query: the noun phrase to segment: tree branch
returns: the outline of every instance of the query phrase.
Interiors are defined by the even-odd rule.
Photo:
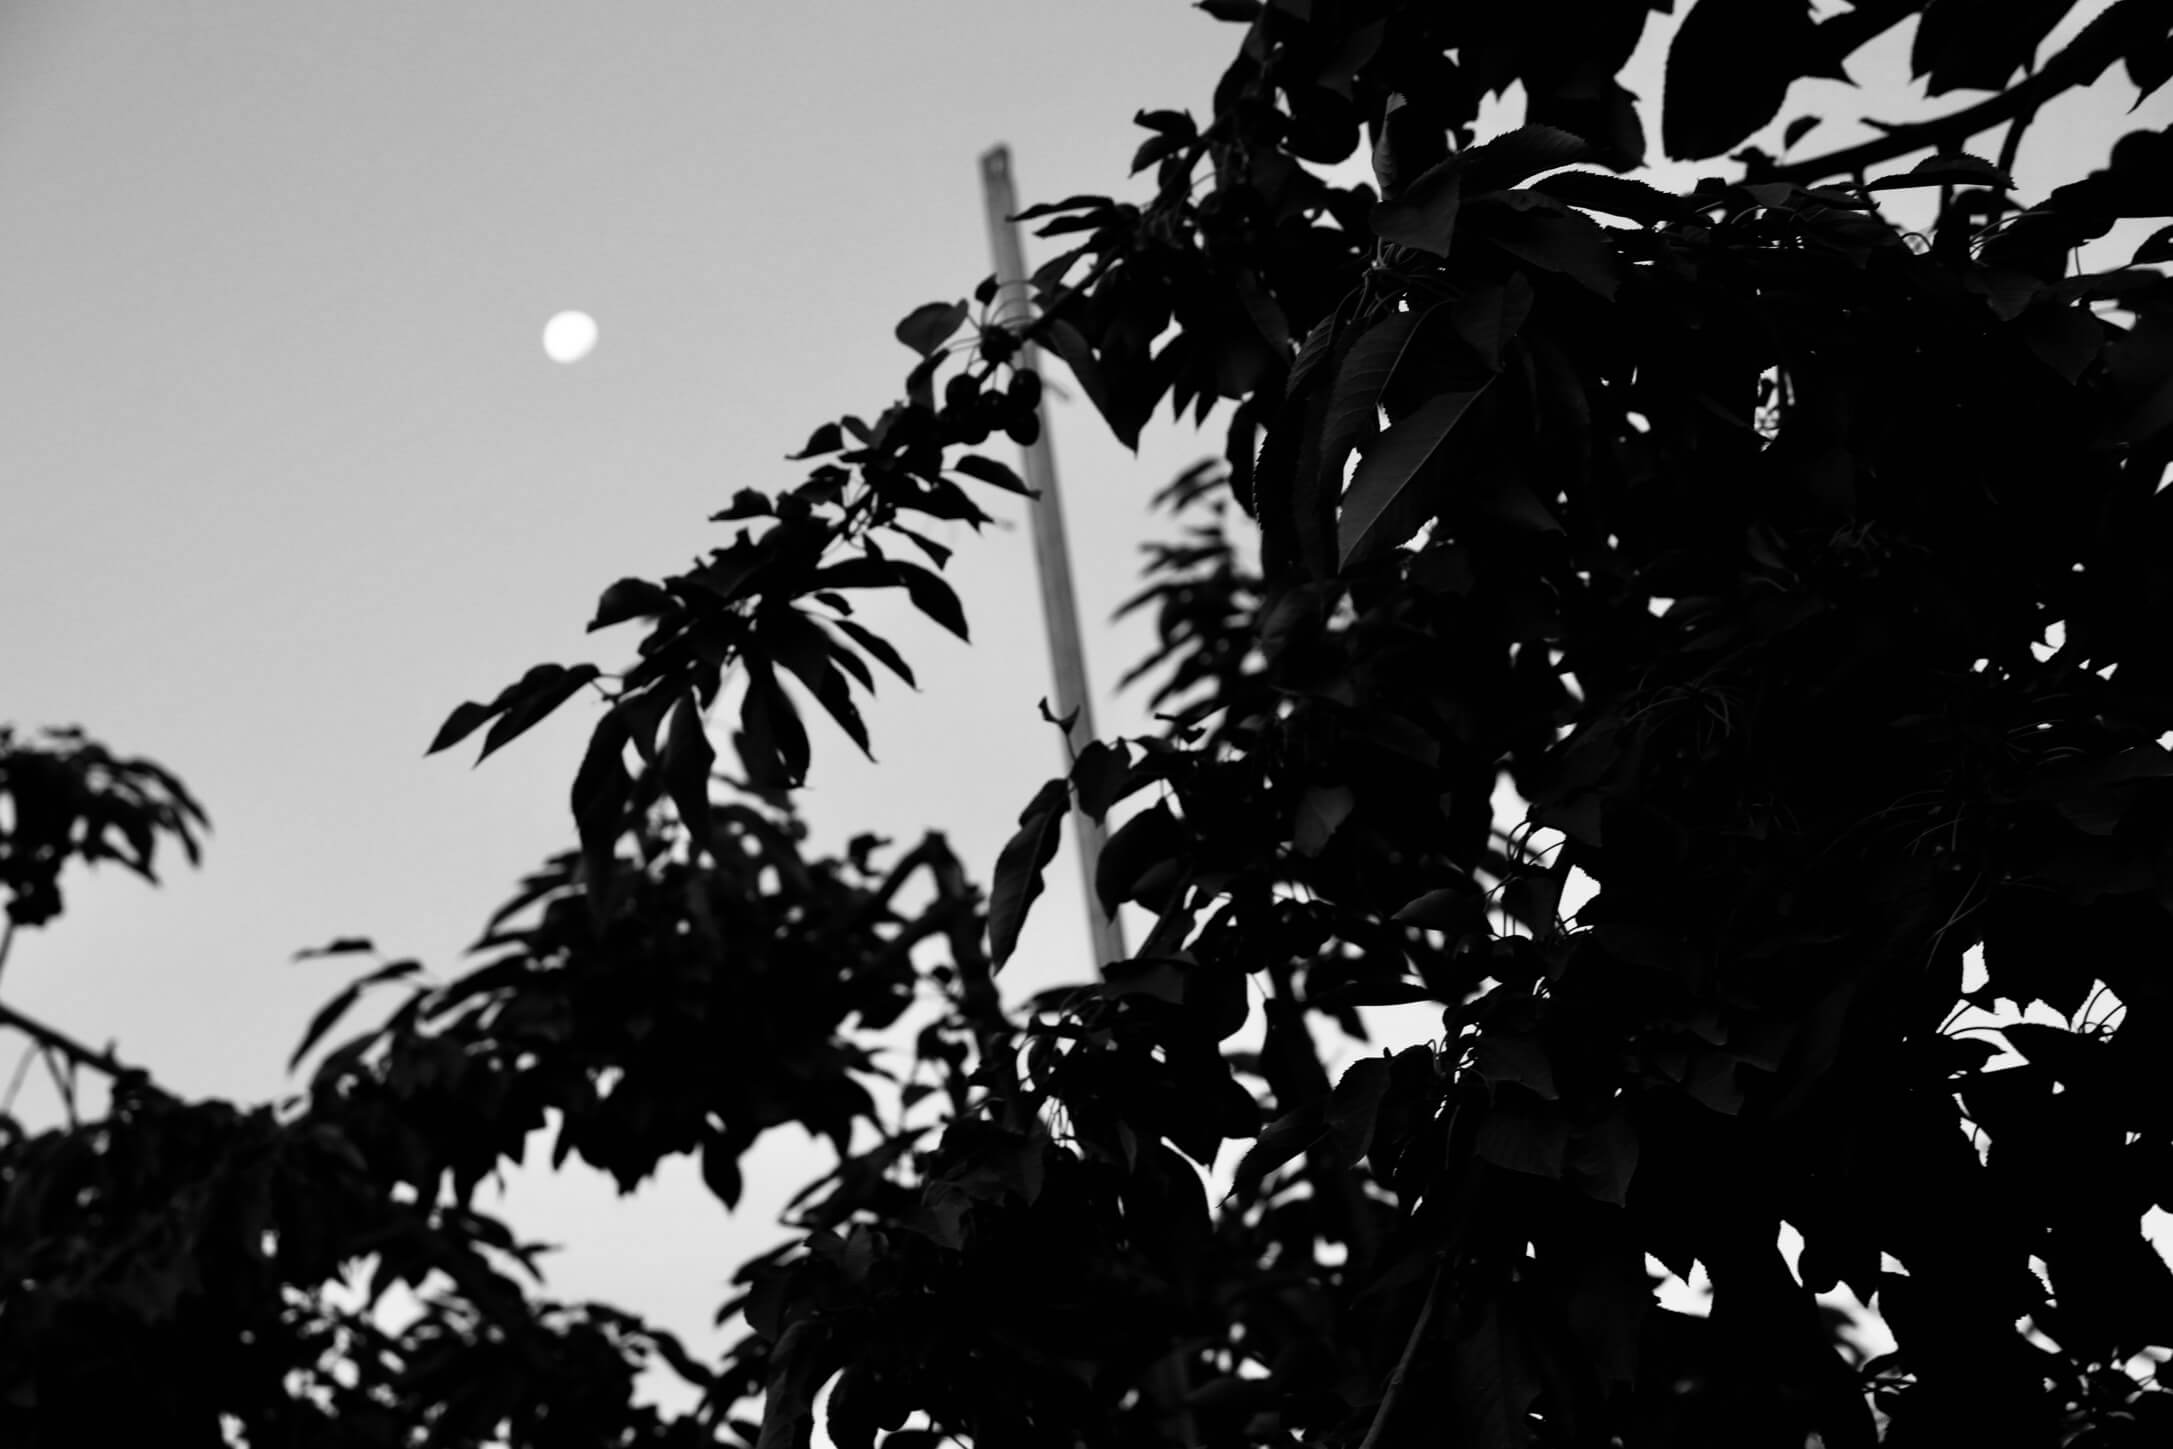
[[[2092,23],[2064,50],[2022,83],[1965,110],[1892,129],[1872,141],[1795,163],[1780,165],[1759,179],[1807,184],[1824,177],[1856,173],[1926,148],[1957,144],[1996,125],[2034,111],[2051,98],[2075,86],[2090,84],[2124,53],[2125,45],[2139,21],[2147,21],[2163,0],[2121,0]]]
[[[1359,1449],[1376,1449],[1399,1398],[1420,1344],[1428,1327],[1439,1297],[1445,1264],[1436,1264],[1426,1295],[1399,1360],[1392,1372],[1373,1419]]]
[[[94,1069],[109,1078],[117,1086],[134,1086],[161,1096],[171,1096],[153,1081],[147,1070],[126,1064],[110,1054],[95,1050],[56,1029],[0,1004],[0,1027],[12,1027],[26,1034],[43,1047],[58,1053],[76,1065]]]

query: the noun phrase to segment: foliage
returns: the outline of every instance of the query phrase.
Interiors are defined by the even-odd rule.
[[[1871,0],[1822,19],[1800,0],[1697,0],[1674,33],[1658,124],[1669,154],[1738,166],[1678,196],[1635,180],[1646,131],[1619,74],[1648,21],[1640,5],[1207,0],[1244,35],[1206,120],[1142,112],[1151,201],[1080,196],[1026,213],[1077,244],[1033,277],[1037,322],[999,324],[995,283],[906,317],[906,400],[815,431],[797,487],[734,497],[731,540],[681,575],[607,589],[592,627],[642,626],[630,669],[546,665],[450,718],[435,744],[505,745],[587,687],[605,700],[570,799],[580,845],[527,882],[450,983],[391,962],[366,979],[410,992],[384,1024],[327,1054],[302,1098],[273,1110],[182,1104],[129,1076],[110,1115],[7,1148],[0,1398],[11,1442],[215,1441],[221,1414],[251,1443],[807,1444],[818,1410],[843,1449],[973,1444],[1739,1445],[2163,1443],[2173,1410],[2130,1360],[2173,1345],[2173,1279],[2138,1224],[2173,1203],[2173,983],[2173,663],[2160,638],[2173,598],[2173,297],[2162,229],[2123,268],[2078,275],[2071,254],[2121,219],[2173,216],[2173,131],[2130,134],[2099,169],[2026,203],[2006,175],[2036,108],[2116,66],[2146,95],[2173,72],[2166,8],[2123,0],[2034,66],[2063,3],[2000,26],[1954,0]],[[1162,736],[1097,742],[1032,799],[983,899],[940,838],[809,860],[789,799],[814,766],[808,702],[865,750],[859,697],[909,664],[853,614],[857,591],[890,588],[963,637],[926,519],[985,520],[975,488],[1023,486],[979,446],[1039,428],[1035,346],[1057,355],[1118,437],[1134,441],[1156,408],[1227,417],[1224,456],[1164,495],[1186,530],[1149,560]],[[619,1314],[526,1299],[511,1232],[469,1209],[476,1185],[541,1132],[630,1187],[680,1153],[732,1204],[748,1147],[787,1122],[829,1139],[837,1168],[802,1195],[795,1241],[740,1270],[746,1337],[715,1367]],[[1112,824],[1097,887],[1156,921],[1133,957],[1007,1015],[994,990],[1068,807]],[[1928,90],[1992,93],[1944,117],[1808,160],[1737,149],[1781,115],[1790,88],[1919,14],[1913,61]],[[1438,1007],[1438,1039],[1328,1072],[1330,1028],[1364,1040],[1364,1006]],[[1841,1354],[1813,1295],[1844,1284],[1886,1318],[1900,1349],[1868,1365]],[[352,1263],[424,1290],[422,1318],[395,1334],[329,1286]],[[629,1405],[632,1366],[653,1352],[704,1388],[700,1411],[672,1422]],[[1709,1319],[1660,1309],[1647,1261],[1712,1276]],[[1937,191],[1931,226],[1905,233],[1877,209],[1887,193]],[[1480,141],[1478,101],[1517,86],[1526,123]],[[1378,188],[1322,179],[1366,138]],[[913,1066],[887,1082],[877,1043],[905,1028]],[[1495,818],[1504,774],[1531,815]],[[1257,522],[1255,567],[1226,505]],[[1220,1201],[1201,1169],[1236,1160]]]

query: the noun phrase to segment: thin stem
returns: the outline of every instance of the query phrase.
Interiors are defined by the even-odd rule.
[[[17,923],[10,915],[0,927],[0,973],[4,973],[5,967],[12,944]]]
[[[1438,1300],[1443,1279],[1445,1264],[1437,1264],[1429,1284],[1428,1290],[1403,1351],[1391,1375],[1375,1414],[1359,1449],[1376,1449],[1399,1398],[1420,1344],[1429,1325]]]
[[[13,1027],[29,1036],[42,1047],[65,1058],[78,1067],[89,1067],[105,1075],[117,1086],[126,1085],[135,1086],[162,1096],[169,1095],[156,1085],[144,1069],[128,1065],[111,1055],[89,1047],[60,1031],[4,1005],[0,1005],[0,1026]]]

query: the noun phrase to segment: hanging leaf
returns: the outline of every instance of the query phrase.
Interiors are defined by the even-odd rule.
[[[1062,821],[1071,801],[1067,782],[1060,778],[1045,782],[1020,815],[1018,829],[1002,849],[995,868],[988,914],[988,926],[992,966],[1000,970],[1014,952],[1030,906],[1043,890],[1043,872],[1058,848]]]
[[[838,629],[846,634],[864,650],[882,663],[910,687],[918,688],[913,673],[900,654],[889,642],[862,626],[848,619],[839,619],[832,621]]]
[[[850,685],[835,663],[835,643],[814,621],[798,610],[788,607],[764,612],[757,625],[757,638],[768,648],[771,658],[794,675],[864,754],[872,760],[868,730],[851,695]]]
[[[287,1069],[291,1074],[308,1053],[338,1022],[371,985],[404,978],[421,970],[420,961],[402,960],[390,963],[353,981],[334,996],[311,1019],[300,1042],[288,1060]]]
[[[808,739],[795,707],[783,692],[767,660],[751,658],[747,661],[748,683],[741,707],[740,754],[749,779],[759,788],[774,789],[796,788],[804,781],[810,758]]]
[[[1239,1162],[1232,1179],[1232,1193],[1242,1202],[1250,1202],[1257,1197],[1259,1187],[1269,1173],[1300,1156],[1321,1140],[1326,1131],[1325,1101],[1317,1100],[1282,1115],[1269,1124]]]
[[[1405,513],[1395,506],[1454,426],[1485,389],[1439,393],[1402,418],[1367,449],[1344,495],[1338,529],[1341,567],[1402,543],[1410,532],[1397,522]]]
[[[1081,811],[1099,824],[1111,808],[1147,782],[1150,777],[1144,772],[1133,770],[1123,745],[1114,745],[1097,740],[1090,742],[1080,750],[1070,775]]]
[[[1370,1056],[1352,1064],[1334,1086],[1325,1114],[1325,1126],[1333,1138],[1344,1166],[1355,1166],[1371,1150],[1378,1117],[1391,1082],[1390,1059]]]
[[[1129,819],[1105,843],[1097,866],[1095,887],[1105,915],[1113,916],[1120,904],[1137,898],[1142,882],[1174,859],[1186,846],[1188,835],[1166,804],[1159,802]]]
[[[625,716],[615,708],[597,723],[571,788],[571,807],[588,872],[588,890],[599,893],[609,873],[609,864],[634,781],[623,762],[629,734]]]
[[[665,787],[682,820],[697,841],[706,841],[709,833],[709,788],[715,756],[703,722],[698,701],[692,693],[681,696],[673,709],[660,765]]]
[[[925,358],[931,358],[963,324],[970,311],[968,302],[961,300],[953,303],[931,302],[918,307],[897,324],[895,334],[899,340]]]

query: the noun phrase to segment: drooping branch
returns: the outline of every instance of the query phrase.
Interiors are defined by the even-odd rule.
[[[2123,55],[2127,42],[2141,24],[2160,14],[2159,0],[2119,0],[2038,72],[2012,88],[1964,110],[1891,129],[1874,140],[1795,163],[1777,166],[1759,179],[1809,184],[1825,177],[1852,175],[1921,150],[1957,145],[1975,135],[2038,109],[2048,100],[2076,86],[2090,84]]]

